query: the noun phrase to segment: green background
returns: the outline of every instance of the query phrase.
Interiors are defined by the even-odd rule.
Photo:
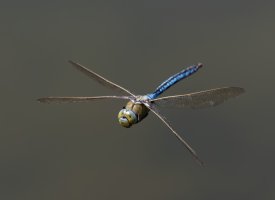
[[[0,199],[6,200],[23,199],[67,199],[97,199],[140,200],[165,199],[212,200],[275,199],[274,115],[275,29],[274,1],[189,1],[155,1],[20,1],[1,1],[0,12],[0,89],[1,93],[0,136]],[[204,168],[200,167],[181,144],[170,132],[152,113],[142,122],[129,129],[122,128],[117,121],[117,113],[126,102],[122,101],[107,101],[77,104],[41,104],[35,99],[46,96],[85,96],[112,95],[116,93],[103,87],[74,69],[66,62],[70,59],[76,61],[138,94],[151,93],[164,79],[190,65],[202,62],[206,66],[193,76],[179,83],[168,91],[165,95],[180,94],[223,86],[238,86],[246,89],[246,93],[217,107],[202,110],[174,109],[161,108],[164,113],[178,132],[186,137],[206,164]]]

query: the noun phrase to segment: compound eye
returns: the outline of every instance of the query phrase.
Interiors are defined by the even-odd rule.
[[[119,112],[118,117],[119,118],[125,117],[126,113],[126,111],[127,110],[123,109]]]
[[[123,126],[128,128],[132,125],[136,123],[137,123],[137,119],[136,115],[133,111],[125,109],[123,109],[119,112],[118,117],[119,123]]]
[[[121,126],[122,125],[124,127],[129,128],[132,124],[130,123],[128,118],[127,117],[127,111],[126,109],[122,109],[119,113],[118,115],[118,119]]]
[[[124,115],[123,117],[119,118],[119,123],[124,127],[129,128],[131,125],[128,120]]]

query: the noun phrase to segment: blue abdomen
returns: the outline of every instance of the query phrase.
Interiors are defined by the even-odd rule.
[[[198,69],[202,67],[203,66],[200,62],[199,64],[191,66],[174,75],[170,77],[166,80],[159,86],[158,86],[154,92],[147,95],[150,99],[152,99],[156,98],[165,91],[172,86],[181,80],[189,76],[198,71]]]

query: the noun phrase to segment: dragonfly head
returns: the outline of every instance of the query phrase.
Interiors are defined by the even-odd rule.
[[[124,127],[129,128],[138,121],[137,118],[136,114],[131,110],[130,110],[124,108],[119,112],[118,116],[118,118],[120,125],[122,125]]]

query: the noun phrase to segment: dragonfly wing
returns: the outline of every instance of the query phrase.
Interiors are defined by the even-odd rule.
[[[188,150],[192,155],[199,163],[201,165],[203,165],[203,161],[201,160],[200,159],[194,149],[189,145],[187,141],[175,131],[165,117],[161,114],[160,113],[157,108],[154,104],[150,104],[146,103],[144,105],[147,107],[161,120],[172,132],[182,143]]]
[[[225,87],[221,88],[218,88],[192,93],[182,95],[168,96],[150,100],[157,105],[161,106],[172,107],[187,107],[195,109],[202,108],[219,105],[220,104],[227,100],[227,99],[235,97],[241,94],[245,91],[243,88],[235,87]]]
[[[132,96],[136,96],[133,94],[128,90],[119,85],[112,82],[103,77],[87,68],[79,64],[72,61],[69,61],[74,67],[85,74],[91,78],[95,80],[101,84],[112,89],[115,89],[119,91],[123,94],[131,95]]]
[[[97,100],[108,99],[117,99],[130,100],[130,97],[126,96],[97,96],[93,97],[49,97],[39,98],[38,101],[44,103],[66,103],[83,102],[88,102]]]

